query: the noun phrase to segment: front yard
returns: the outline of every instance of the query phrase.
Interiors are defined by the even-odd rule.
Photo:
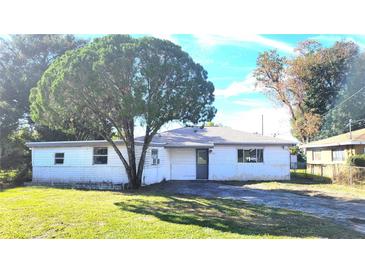
[[[307,195],[312,196],[324,196],[337,198],[341,198],[345,200],[358,199],[363,199],[365,202],[365,185],[352,185],[330,184],[300,184],[295,182],[266,182],[246,185],[246,187],[250,188],[270,190],[279,190],[295,192],[297,194]]]
[[[336,198],[341,198],[346,200],[357,199],[361,199],[365,200],[365,184],[351,184],[353,185],[345,184],[331,183],[328,178],[309,174],[306,174],[304,170],[299,170],[295,172],[291,172],[291,180],[288,182],[269,182],[248,184],[245,186],[252,188],[270,190],[279,190],[295,192],[295,193],[300,194],[312,196],[324,196]]]
[[[364,235],[325,219],[320,219],[304,213],[282,209],[251,205],[244,202],[225,199],[209,199],[187,196],[163,194],[160,189],[158,193],[153,186],[137,192],[125,193],[72,190],[35,187],[20,187],[11,189],[0,191],[0,238],[293,238],[363,238]]]

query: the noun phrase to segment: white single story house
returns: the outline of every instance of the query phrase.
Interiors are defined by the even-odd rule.
[[[290,180],[290,161],[289,146],[294,145],[293,141],[282,140],[274,137],[270,137],[238,131],[227,127],[185,127],[156,134],[147,152],[143,176],[143,184],[151,184],[166,180],[237,180],[241,181],[254,180]],[[30,142],[26,144],[32,150],[33,184],[56,183],[80,183],[87,184],[108,183],[114,185],[121,185],[128,182],[127,176],[121,161],[110,144],[102,139],[93,141],[67,141],[45,142]],[[139,156],[143,137],[138,137],[136,141],[136,154]],[[126,150],[122,141],[116,141],[122,152],[126,156]]]

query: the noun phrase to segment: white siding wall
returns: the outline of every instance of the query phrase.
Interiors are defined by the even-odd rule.
[[[127,176],[120,160],[113,148],[109,145],[108,150],[108,165],[93,165],[93,147],[38,148],[32,148],[33,182],[103,182],[124,183],[128,182]],[[264,163],[238,163],[237,158],[237,148],[253,148],[252,146],[248,147],[234,146],[215,146],[209,154],[209,180],[285,180],[290,179],[290,160],[288,148],[280,146],[274,146],[256,147],[264,149]],[[159,150],[158,154],[160,161],[160,165],[151,165],[151,148],[147,150],[146,160],[143,177],[143,184],[149,184],[159,182],[164,179],[169,180],[196,180],[196,150],[192,148],[176,148],[166,149],[162,147],[155,147]],[[54,155],[57,151],[65,153],[64,165],[54,165]],[[140,155],[140,151],[141,147],[137,147],[136,155]],[[127,155],[124,147],[121,147],[123,155]]]
[[[144,171],[142,181],[145,184],[151,184],[162,181],[163,179],[168,180],[170,179],[169,172],[169,161],[170,161],[168,152],[162,147],[156,148],[158,147],[152,149],[158,149],[158,156],[161,162],[157,165],[152,165],[151,149],[150,147],[147,151],[145,164]]]
[[[93,165],[93,147],[75,147],[53,148],[33,148],[32,152],[33,178],[33,182],[102,182],[127,183],[128,179],[123,164],[111,146],[108,146],[108,163],[105,165]],[[158,148],[159,152],[160,164],[153,166],[150,163],[151,153],[149,148],[146,157],[146,161],[144,175],[144,183],[149,184],[158,182],[162,180],[168,168],[168,160],[167,155],[163,148]],[[56,152],[64,153],[64,165],[54,165],[54,156]],[[119,147],[127,159],[126,147]],[[141,147],[136,146],[136,154],[140,156]]]
[[[220,146],[218,145],[213,148],[209,154],[209,180],[240,180],[244,181],[249,180],[286,180],[290,179],[290,161],[288,147],[275,146],[255,147],[264,149],[264,163],[238,163],[237,158],[237,149],[246,148],[256,148],[252,146],[247,147],[237,146]],[[168,149],[170,156],[170,172],[172,180],[196,180],[196,150],[192,148],[187,149],[179,148]]]
[[[245,147],[239,146],[215,146],[209,154],[209,179],[214,180],[240,180],[244,181],[249,180],[286,180],[290,179],[290,159],[288,147],[276,146],[256,146],[249,146]],[[244,149],[247,148],[263,148],[264,154],[264,163],[238,163],[237,157],[237,149]]]

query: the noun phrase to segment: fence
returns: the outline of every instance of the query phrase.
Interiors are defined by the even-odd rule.
[[[337,183],[352,184],[365,184],[365,167],[361,167],[349,165],[334,165],[333,168],[333,181]]]
[[[360,167],[351,165],[339,164],[307,164],[307,168],[306,172],[313,175],[321,176],[330,178],[333,182],[337,183],[346,184],[365,184],[365,167]]]
[[[290,165],[290,169],[296,170],[297,169],[306,169],[306,162],[291,162]]]

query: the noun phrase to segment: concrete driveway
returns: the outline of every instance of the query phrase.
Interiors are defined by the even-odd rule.
[[[252,189],[242,186],[234,186],[209,182],[171,182],[163,184],[163,190],[170,193],[191,195],[209,198],[225,198],[229,199],[240,200],[254,204],[288,209],[302,211],[320,217],[325,217],[365,234],[365,200],[343,200],[339,198],[325,197],[315,197],[289,192],[291,191],[265,190]]]

